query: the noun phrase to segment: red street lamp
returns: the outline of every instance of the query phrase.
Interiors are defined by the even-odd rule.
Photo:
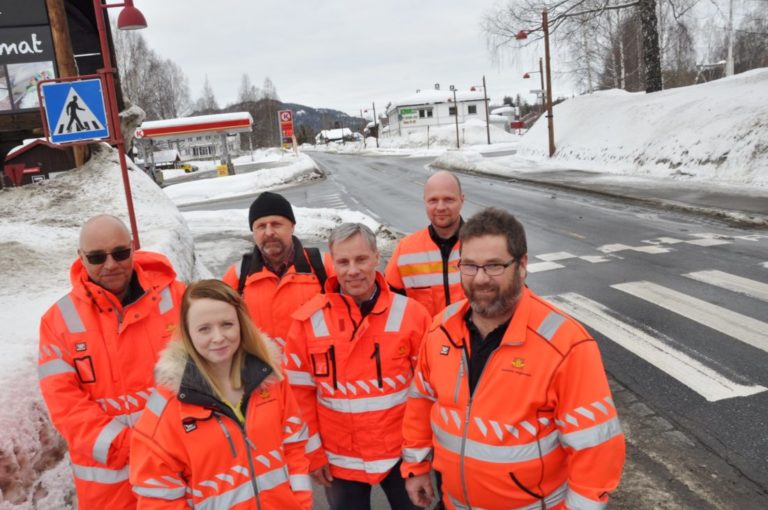
[[[114,77],[117,71],[112,64],[110,48],[108,42],[103,10],[116,7],[124,7],[118,17],[118,29],[129,30],[146,28],[147,24],[143,14],[133,6],[133,0],[127,0],[123,3],[105,4],[100,0],[93,0],[94,10],[100,42],[100,49],[103,60],[103,68],[97,71],[101,78],[104,85],[109,121],[112,131],[111,143],[117,147],[128,211],[133,238],[134,249],[140,249],[138,229],[134,209],[126,160],[124,139],[121,131],[115,81]]]
[[[545,49],[546,85],[544,89],[546,93],[546,104],[548,124],[549,152],[549,157],[553,156],[555,152],[554,133],[552,103],[551,68],[550,63],[549,31],[548,22],[548,12],[546,8],[542,11],[542,23],[541,28],[543,32],[545,45]],[[520,40],[527,39],[528,35],[531,31],[521,30],[516,34],[515,39]]]

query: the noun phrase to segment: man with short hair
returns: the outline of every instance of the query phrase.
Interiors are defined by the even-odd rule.
[[[263,192],[252,203],[249,210],[249,222],[255,245],[253,252],[243,255],[242,261],[232,264],[222,279],[242,295],[252,319],[259,328],[274,339],[283,348],[291,321],[290,315],[300,306],[322,291],[328,273],[318,248],[304,248],[298,238],[293,235],[296,221],[291,204],[282,195],[271,192]]]
[[[371,486],[380,484],[394,510],[414,509],[408,498],[398,467],[401,457],[403,412],[412,376],[416,353],[430,320],[429,314],[418,302],[390,291],[377,269],[380,258],[374,233],[363,224],[347,223],[337,227],[330,235],[329,244],[335,275],[329,279],[326,294],[318,295],[295,312],[285,351],[286,373],[310,429],[308,455],[313,479],[324,486],[332,510],[369,510]]]
[[[79,509],[132,509],[137,505],[128,480],[128,461],[131,430],[147,403],[153,384],[153,369],[160,353],[178,325],[179,307],[184,289],[167,258],[160,254],[133,250],[130,233],[121,219],[108,215],[99,215],[88,220],[81,229],[78,256],[70,270],[72,290],[48,310],[41,319],[38,370],[41,390],[53,424],[68,443]]]
[[[437,314],[446,306],[464,298],[457,266],[459,255],[459,246],[458,233],[462,222],[461,215],[464,199],[459,179],[455,175],[445,171],[438,171],[427,180],[424,187],[424,202],[430,225],[426,228],[411,234],[402,239],[395,249],[386,267],[385,274],[386,281],[394,291],[408,296],[422,303],[432,315]]]
[[[469,219],[461,230],[461,282],[468,299],[451,305],[435,320],[422,345],[404,421],[404,459],[401,469],[411,501],[422,507],[430,503],[435,493],[428,475],[431,467],[441,474],[443,502],[448,509],[484,508],[490,510],[533,508],[604,509],[610,493],[619,483],[625,456],[624,438],[596,342],[582,326],[526,287],[527,245],[523,227],[511,214],[490,207]]]

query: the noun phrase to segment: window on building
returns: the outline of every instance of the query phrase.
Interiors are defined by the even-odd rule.
[[[420,109],[419,112],[419,117],[421,118],[425,118],[426,116],[426,110],[424,109]]]
[[[454,116],[458,113],[457,112],[456,106],[453,106],[449,107],[449,114],[450,116]]]
[[[468,108],[468,114],[477,114],[477,105],[469,105]]]

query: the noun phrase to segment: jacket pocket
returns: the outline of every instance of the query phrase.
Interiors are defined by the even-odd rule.
[[[96,376],[91,355],[79,358],[74,358],[75,368],[81,383],[96,383]]]

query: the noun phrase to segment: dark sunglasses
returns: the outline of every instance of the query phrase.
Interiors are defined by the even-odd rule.
[[[106,263],[107,256],[111,256],[114,261],[119,262],[127,260],[131,255],[133,249],[129,247],[117,250],[113,252],[109,253],[98,252],[89,254],[84,254],[89,263],[93,265],[98,265]]]

